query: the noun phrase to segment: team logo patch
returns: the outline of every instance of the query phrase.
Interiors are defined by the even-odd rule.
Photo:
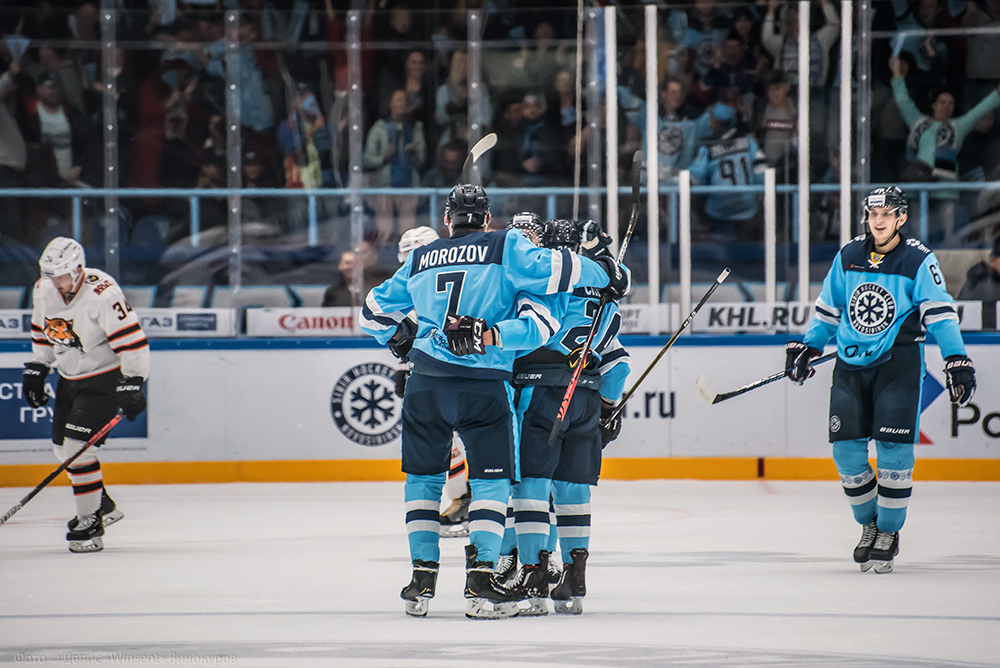
[[[839,431],[841,427],[841,421],[839,417],[835,415],[830,417],[830,424],[829,426],[830,432],[835,433]]]
[[[869,259],[869,268],[879,268],[881,264],[884,259],[885,255],[873,252],[871,252]]]
[[[333,389],[331,397],[331,410],[333,419],[339,431],[352,441],[363,446],[373,447],[382,445],[397,439],[401,433],[401,400],[395,395],[395,370],[388,365],[373,362],[354,366],[339,378]]]
[[[896,312],[896,304],[891,294],[883,287],[874,283],[863,283],[855,289],[850,299],[848,309],[849,320],[853,328],[861,334],[870,335],[878,334],[885,330],[893,323]]]
[[[52,343],[55,344],[83,350],[82,342],[73,328],[73,320],[68,320],[60,318],[45,318],[43,333],[46,339]]]
[[[658,144],[660,153],[664,155],[672,156],[679,153],[683,144],[683,132],[677,127],[673,125],[668,125],[661,128],[658,133]]]

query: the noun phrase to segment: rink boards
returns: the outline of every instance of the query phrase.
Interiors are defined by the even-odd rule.
[[[393,393],[396,359],[369,339],[287,339],[153,340],[148,413],[137,423],[118,426],[100,455],[106,471],[119,482],[335,481],[399,479],[400,401]],[[784,336],[683,336],[661,360],[626,407],[622,436],[605,450],[604,477],[615,479],[668,478],[725,479],[829,479],[835,476],[827,440],[827,406],[832,364],[818,366],[816,377],[800,387],[781,380],[720,404],[708,405],[694,388],[700,373],[715,392],[730,391],[782,369]],[[924,386],[917,478],[945,480],[1000,480],[1000,378],[991,370],[1000,369],[1000,334],[965,334],[980,384],[971,407],[955,410],[948,401],[940,353],[935,344],[926,347],[928,373]],[[0,345],[0,486],[32,486],[54,468],[50,441],[51,405],[32,411],[20,395],[21,369],[30,354],[26,343],[10,341]],[[667,337],[634,336],[623,339],[632,356],[631,385],[661,349]]]

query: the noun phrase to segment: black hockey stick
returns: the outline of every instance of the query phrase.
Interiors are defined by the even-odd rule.
[[[462,169],[462,183],[468,183],[471,175],[472,168],[479,158],[495,146],[497,142],[497,135],[491,132],[480,139],[470,150]]]
[[[563,398],[548,439],[548,445],[553,446],[556,441],[584,367],[589,353],[592,342],[600,323],[609,298],[606,292],[601,297],[596,313],[586,339],[581,349],[581,355],[572,375]],[[617,259],[617,266],[621,265],[628,245],[637,223],[641,204],[640,195],[640,183],[642,167],[642,157],[641,152],[637,150],[633,155],[632,169],[631,173],[633,200],[628,229],[622,240]]]
[[[73,455],[67,459],[0,519],[0,527],[41,491],[46,486],[61,473],[65,470],[88,449],[108,433],[123,417],[122,413],[118,412],[110,421],[95,434]]]
[[[690,324],[703,305],[730,274],[730,268],[725,268],[691,312],[648,366],[643,373],[625,394],[612,413],[606,421],[613,421],[623,410],[626,403],[633,395],[639,386],[667,351],[674,343],[680,335]]]
[[[758,388],[782,379],[787,376],[787,369],[753,382],[730,392],[720,393],[713,392],[709,387],[705,378],[704,374],[700,374],[696,382],[697,389],[702,398],[712,405],[746,393]],[[817,365],[827,361],[833,359],[837,356],[837,352],[833,351],[814,360],[812,364]]]

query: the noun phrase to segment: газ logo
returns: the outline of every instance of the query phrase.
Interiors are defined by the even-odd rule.
[[[331,410],[333,419],[338,429],[351,441],[364,446],[379,446],[397,439],[401,432],[401,399],[395,395],[395,370],[388,365],[373,362],[358,365],[350,369],[338,379],[331,396]]]

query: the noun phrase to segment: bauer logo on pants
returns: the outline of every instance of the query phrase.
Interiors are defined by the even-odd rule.
[[[372,447],[386,444],[399,438],[401,431],[401,399],[395,395],[395,369],[385,364],[373,362],[354,366],[340,377],[334,387],[331,398],[331,409],[333,420],[342,434],[359,445]]]

